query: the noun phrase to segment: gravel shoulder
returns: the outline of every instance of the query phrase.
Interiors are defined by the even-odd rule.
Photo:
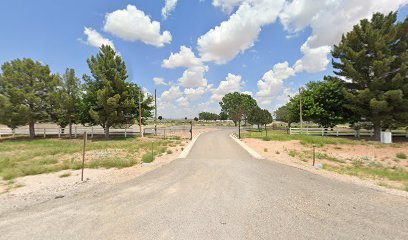
[[[310,150],[310,148],[304,146],[296,140],[288,141],[264,141],[260,139],[248,138],[240,140],[243,142],[266,159],[276,162],[294,167],[319,175],[344,182],[356,184],[362,186],[368,187],[372,189],[403,197],[408,198],[408,192],[378,185],[379,181],[375,179],[366,178],[362,179],[356,176],[344,175],[311,166],[311,159],[308,161],[303,161],[296,157],[290,156],[290,151],[293,150],[299,151]],[[363,149],[356,149],[359,147],[353,146],[342,146],[348,150],[347,151],[343,150],[344,154],[351,156],[358,156],[358,154],[364,155],[375,155],[377,151],[381,154],[386,154],[391,150],[379,149],[375,149],[375,147],[365,147],[371,150]],[[331,151],[340,150],[334,148],[331,146],[327,146],[323,149],[326,151]],[[316,163],[327,163],[323,160],[316,160]],[[406,166],[404,162],[396,164],[403,164]],[[393,151],[402,151],[397,149]]]

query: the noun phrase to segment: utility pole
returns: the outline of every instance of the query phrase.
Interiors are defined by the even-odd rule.
[[[301,135],[303,131],[303,124],[302,109],[302,88],[299,88],[300,105],[300,131]]]
[[[157,136],[157,101],[156,88],[155,90],[155,121],[154,119],[155,127],[155,136]]]
[[[141,94],[141,90],[139,88],[139,123],[140,139],[144,138],[143,137],[142,126],[142,117],[141,102],[141,97],[140,99]]]

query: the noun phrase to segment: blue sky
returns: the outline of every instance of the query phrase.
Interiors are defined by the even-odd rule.
[[[90,73],[85,60],[95,54],[102,43],[111,43],[124,59],[128,67],[129,80],[137,83],[151,92],[156,88],[159,96],[159,114],[169,118],[194,116],[201,111],[219,111],[218,101],[226,92],[239,91],[252,94],[262,107],[272,110],[286,102],[288,94],[293,94],[298,87],[312,80],[321,80],[323,76],[332,73],[330,47],[339,41],[341,34],[350,30],[353,25],[377,11],[385,13],[399,9],[399,21],[408,15],[408,0],[336,0],[328,1],[296,0],[292,1],[278,0],[154,0],[113,1],[89,0],[54,1],[50,0],[27,1],[23,0],[3,0],[0,4],[0,26],[3,33],[0,38],[0,64],[18,58],[31,58],[49,65],[53,72],[62,74],[67,67],[74,68],[79,76]],[[167,17],[163,10],[167,3],[169,9]],[[182,45],[185,51],[180,52]],[[175,57],[170,59],[172,52]]]

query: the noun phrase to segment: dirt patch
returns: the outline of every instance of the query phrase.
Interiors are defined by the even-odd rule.
[[[345,144],[337,145],[326,145],[315,149],[315,162],[323,165],[328,171],[317,169],[312,166],[313,158],[313,147],[302,145],[298,140],[286,141],[265,141],[258,139],[248,138],[241,140],[264,157],[274,161],[293,166],[319,174],[337,178],[342,180],[356,182],[373,187],[379,186],[398,189],[402,190],[406,190],[406,181],[400,181],[391,180],[385,177],[366,175],[358,175],[358,177],[340,175],[334,172],[341,172],[340,169],[352,169],[357,166],[362,167],[382,169],[393,171],[408,172],[408,159],[400,158],[408,155],[408,144],[402,144],[397,147],[386,146],[354,145]],[[399,191],[403,196],[408,196],[408,192],[403,192]],[[347,172],[344,174],[355,175]]]

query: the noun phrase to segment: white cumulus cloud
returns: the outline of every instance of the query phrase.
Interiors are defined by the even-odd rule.
[[[223,96],[228,93],[235,92],[240,92],[242,85],[243,85],[242,78],[240,75],[236,75],[229,73],[228,74],[225,80],[220,82],[219,86],[215,89],[213,89],[211,99],[213,101],[221,101]]]
[[[86,43],[87,44],[91,46],[99,48],[103,45],[107,45],[111,46],[115,51],[115,47],[113,42],[109,39],[103,37],[100,33],[93,29],[88,27],[84,27],[84,34],[87,36]]]
[[[207,86],[208,83],[206,77],[205,79],[205,74],[208,70],[208,66],[198,66],[194,67],[191,67],[184,71],[182,77],[179,78],[178,81],[183,87],[188,87],[192,88],[197,87],[202,87]]]
[[[256,94],[257,99],[259,100],[261,104],[270,104],[279,92],[282,91],[283,85],[283,81],[290,77],[295,75],[295,70],[289,66],[288,62],[281,63],[275,64],[273,68],[264,74],[262,78],[257,82],[258,90]]]
[[[223,64],[229,61],[242,52],[253,46],[254,42],[256,41],[263,26],[273,23],[276,19],[284,4],[285,0],[263,0],[251,1],[243,1],[236,12],[230,16],[228,20],[223,22],[200,37],[197,41],[198,48],[202,60],[207,61],[213,61],[219,64]]]
[[[180,87],[178,86],[172,85],[174,86],[170,86],[169,90],[164,91],[161,96],[160,99],[162,101],[171,101],[182,96],[182,92],[180,91]]]
[[[179,52],[177,53],[171,53],[171,54],[168,59],[164,59],[162,65],[162,67],[168,68],[189,67],[199,66],[203,64],[202,63],[200,59],[196,57],[191,48],[185,46],[181,46]]]
[[[152,45],[158,47],[162,47],[166,44],[170,43],[172,39],[171,33],[168,31],[164,31],[162,34],[160,28],[160,23],[156,21],[151,20],[149,16],[145,15],[145,13],[132,5],[128,5],[126,9],[121,10],[117,10],[113,12],[106,14],[105,19],[104,31],[110,33],[127,41],[141,41],[147,44]]]
[[[168,15],[169,17],[170,12],[174,11],[176,7],[177,3],[177,0],[165,0],[165,5],[162,9],[162,15],[164,19],[167,19]]]
[[[158,77],[154,77],[153,80],[154,84],[158,86],[164,86],[168,85],[163,78]]]
[[[372,14],[376,12],[387,14],[391,11],[396,11],[403,5],[408,3],[408,0],[367,0],[363,1],[347,0],[327,0],[323,1],[303,0],[295,0],[286,3],[279,17],[286,31],[291,34],[299,32],[310,26],[312,30],[312,34],[302,46],[300,49],[304,56],[295,63],[296,72],[306,71],[312,73],[324,71],[329,63],[328,56],[333,45],[338,43],[341,39],[342,34],[351,31],[354,25],[358,24],[361,19],[367,18],[371,18]]]

